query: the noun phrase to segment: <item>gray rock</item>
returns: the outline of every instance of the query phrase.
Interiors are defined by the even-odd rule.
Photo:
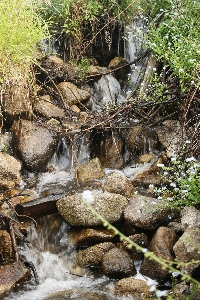
[[[200,229],[200,211],[198,210],[194,207],[185,207],[181,212],[181,227],[183,231],[187,229],[189,227],[199,227]]]
[[[102,270],[104,274],[110,278],[120,278],[137,275],[136,274],[136,270],[132,260],[130,256],[124,249],[119,249],[121,248],[114,247],[108,251],[103,255],[102,262]]]
[[[12,258],[13,258],[13,254],[12,243],[11,238],[9,234],[6,230],[0,230],[0,252],[3,256],[3,259],[5,263],[9,263]]]
[[[178,153],[180,152],[181,148],[183,145],[184,141],[182,133],[182,128],[180,122],[176,120],[167,120],[162,123],[162,126],[158,126],[156,129],[156,131],[158,138],[161,143],[166,149],[167,155],[169,158],[172,157],[177,157]]]
[[[61,119],[65,117],[65,113],[64,110],[58,107],[52,103],[48,97],[47,99],[48,95],[45,96],[41,96],[34,107],[34,110],[40,115],[44,117],[49,119],[53,118],[57,118]]]
[[[101,243],[94,246],[88,248],[84,250],[80,250],[77,254],[77,258],[76,259],[79,266],[86,267],[99,266],[102,261],[104,254],[115,246],[113,243],[109,242],[104,242],[106,243]]]
[[[178,262],[186,262],[199,261],[200,259],[200,232],[199,227],[188,227],[183,234],[176,243],[173,248],[176,258]],[[181,268],[182,271],[187,273],[191,275],[200,275],[200,262],[195,263],[195,262],[186,266],[182,265]]]
[[[12,156],[9,155],[9,154],[2,152],[0,152],[0,188],[4,189],[8,189],[13,188],[16,184],[20,182],[21,179],[20,174],[21,167],[21,163]]]
[[[82,194],[74,194],[76,195],[67,196],[58,200],[56,204],[59,212],[70,225],[77,226],[87,226],[102,225],[102,223],[97,217],[93,215],[88,207],[84,204]],[[94,200],[91,204],[95,210],[109,222],[114,223],[120,220],[124,209],[128,203],[127,199],[121,195],[107,192],[103,193],[99,192],[92,195]]]
[[[169,221],[174,217],[175,213],[176,212],[171,212],[171,210],[164,206],[164,202],[155,198],[144,196],[139,195],[135,195],[131,200],[129,204],[125,209],[124,213],[124,217],[128,222],[137,227],[143,228],[144,229],[148,229],[152,230],[155,229],[165,221]]]
[[[158,257],[160,257],[164,259],[172,261],[174,260],[173,247],[176,242],[178,238],[176,234],[173,230],[166,227],[159,227],[150,243],[148,250],[152,252]],[[143,261],[141,266],[140,271],[141,274],[156,280],[160,283],[167,281],[167,279],[171,276],[168,270],[167,269],[163,269],[161,265],[153,260],[149,260],[149,259],[145,257]]]
[[[130,197],[133,196],[134,189],[132,184],[130,180],[123,174],[121,173],[113,172],[106,177],[105,182],[103,186],[103,190],[105,190],[109,192],[114,193],[120,194],[126,197]]]
[[[20,120],[14,122],[12,129],[14,134],[15,145],[20,157],[26,168],[32,171],[40,171],[44,170],[49,160],[52,156],[55,150],[56,143],[51,133],[45,128],[34,123],[30,121],[24,120]]]

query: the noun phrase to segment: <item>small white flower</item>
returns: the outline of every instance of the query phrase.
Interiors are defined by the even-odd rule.
[[[171,161],[176,161],[176,159],[177,158],[173,157],[172,156]]]
[[[155,204],[156,204],[156,201],[153,201],[150,203]],[[162,197],[161,196],[161,198],[162,198]]]
[[[154,67],[153,70],[154,71],[156,71],[158,69]]]
[[[187,139],[185,143],[187,144],[189,144],[192,143],[188,140]]]
[[[149,189],[151,189],[155,187],[153,186],[155,185],[151,184],[149,185]]]
[[[170,182],[170,186],[171,186],[175,188],[176,188],[176,183],[172,182],[171,184]]]
[[[156,199],[161,200],[162,200],[162,197],[160,196]]]
[[[186,159],[186,162],[196,161],[197,160],[193,157],[190,157]]]
[[[179,73],[184,72],[184,70],[185,69],[181,68],[179,69]]]
[[[143,248],[142,251],[144,253],[145,253],[149,250],[147,248]]]
[[[164,167],[164,164],[157,164],[158,167]]]
[[[166,170],[164,173],[164,175],[168,175],[169,174]]]
[[[93,199],[92,192],[89,190],[85,190],[84,192],[83,190],[82,196],[84,200],[88,203],[90,203],[94,202],[94,197]]]
[[[168,197],[167,200],[169,201],[173,201],[173,198],[172,197]]]
[[[172,276],[175,277],[179,276],[180,272],[172,272]]]

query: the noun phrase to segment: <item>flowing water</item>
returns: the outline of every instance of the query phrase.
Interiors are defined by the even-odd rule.
[[[58,223],[56,229],[51,227],[51,216],[47,216],[40,221],[44,224],[36,229],[33,223],[30,227],[27,238],[28,242],[23,247],[19,249],[21,257],[28,261],[32,261],[38,273],[39,285],[36,285],[34,278],[23,289],[16,293],[11,294],[4,299],[9,300],[10,299],[27,300],[41,300],[58,292],[65,291],[69,298],[65,298],[57,294],[50,299],[87,299],[88,293],[95,293],[105,298],[102,299],[118,299],[112,295],[112,291],[115,280],[110,280],[100,272],[94,273],[76,266],[75,259],[77,250],[70,243],[68,234],[70,226],[56,216]],[[75,168],[77,163],[82,164],[86,162],[90,159],[90,147],[86,137],[82,137],[76,145],[70,145],[65,138],[61,140],[57,151],[49,163],[49,167],[54,171],[52,172],[41,173],[38,177],[35,190],[39,197],[44,191],[53,190],[65,190],[74,186],[76,179],[76,175]],[[91,91],[92,95],[96,100],[93,104],[93,110],[98,109],[95,103],[97,102],[104,106],[108,104],[121,104],[125,98],[125,94],[121,89],[119,82],[111,75],[105,75],[95,84]],[[141,20],[135,19],[133,27],[127,28],[126,38],[126,51],[125,58],[130,62],[140,56],[142,52],[142,42],[139,37],[140,28],[145,25]],[[131,88],[136,87],[141,78],[146,61],[143,61],[139,66],[132,66],[131,83]],[[132,180],[137,173],[149,168],[149,164],[136,166],[129,165],[121,171]],[[146,147],[150,149],[151,145],[146,141]],[[139,273],[134,277],[143,279]],[[130,297],[122,297],[119,299],[133,299]],[[35,174],[27,174],[31,178]],[[112,170],[106,169],[106,174]]]

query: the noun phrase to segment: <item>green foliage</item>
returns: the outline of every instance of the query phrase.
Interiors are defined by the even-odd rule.
[[[30,66],[38,54],[37,49],[38,42],[44,38],[46,33],[46,28],[36,13],[36,7],[34,1],[28,0],[5,0],[0,2],[0,81],[3,82],[7,79],[18,80],[24,81],[28,76],[30,71]]]
[[[182,160],[181,157],[175,161],[173,158],[169,166],[161,166],[162,170],[164,171],[163,175],[164,181],[166,185],[162,187],[154,190],[157,194],[165,200],[168,207],[175,208],[182,208],[186,206],[196,206],[200,204],[200,163],[193,157],[185,159],[187,160]]]
[[[149,48],[152,49],[158,60],[162,61],[166,60],[168,64],[176,75],[179,77],[182,90],[184,90],[191,82],[198,85],[199,79],[194,74],[200,70],[197,70],[200,62],[200,51],[199,47],[200,31],[196,29],[200,27],[200,2],[191,0],[180,0],[170,1],[172,0],[158,1],[154,0],[152,1],[140,1],[140,5],[139,10],[143,12],[143,17],[147,16],[148,24],[147,43]]]

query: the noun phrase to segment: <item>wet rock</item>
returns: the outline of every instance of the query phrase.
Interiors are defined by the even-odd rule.
[[[167,120],[162,123],[162,126],[159,126],[155,129],[159,140],[161,143],[166,149],[167,156],[170,158],[171,157],[176,157],[180,151],[182,146],[183,146],[184,141],[182,133],[182,128],[180,122],[176,120]]]
[[[160,257],[164,259],[172,261],[174,260],[173,247],[176,242],[178,238],[176,234],[173,230],[166,227],[160,227],[156,232],[151,242],[150,243],[148,250],[152,252],[158,257]],[[149,259],[145,257],[143,261],[141,266],[140,271],[141,274],[151,278],[154,279],[160,283],[165,282],[171,276],[168,270],[167,269],[163,269],[161,265],[153,260],[149,260]]]
[[[5,86],[6,93],[3,94],[2,105],[5,117],[6,117],[7,121],[13,122],[13,120],[24,117],[28,117],[32,113],[30,96],[29,93],[29,87],[25,85],[13,84],[6,87]]]
[[[127,251],[130,255],[133,261],[139,260],[143,259],[144,254],[140,251],[136,250],[134,246],[130,249],[129,244],[127,241],[123,241],[119,246]],[[143,233],[139,234],[137,234],[130,236],[129,237],[130,241],[131,240],[138,245],[144,248],[148,248],[148,240],[147,236]]]
[[[9,263],[12,258],[13,260],[13,254],[12,243],[11,238],[9,234],[6,230],[0,230],[0,252],[2,256],[2,257],[4,263]]]
[[[77,86],[70,82],[62,82],[57,86],[61,93],[64,99],[69,106],[76,104],[82,101],[86,100],[90,97],[90,93],[88,91],[81,89],[80,90]]]
[[[131,71],[131,68],[127,61],[124,58],[120,57],[115,57],[115,58],[111,60],[108,66],[108,70],[115,70],[114,73],[117,80],[123,80],[127,79],[128,75]]]
[[[105,190],[109,192],[114,193],[120,194],[126,197],[130,197],[133,196],[134,189],[132,184],[130,180],[123,174],[115,172],[114,172],[110,174],[105,178],[105,182],[103,186],[103,190]]]
[[[0,188],[3,189],[8,189],[12,188],[17,184],[20,182],[21,178],[20,176],[21,164],[18,160],[6,153],[2,152],[0,152]]]
[[[108,134],[107,134],[99,136],[98,134],[93,140],[94,156],[99,158],[103,167],[108,168],[113,168],[118,169],[122,168],[124,164],[123,155],[124,143],[121,137],[116,135],[115,136],[114,138]]]
[[[3,266],[0,266],[0,296],[1,296],[12,289],[23,284],[29,280],[30,280],[31,275],[30,270],[26,268],[24,264],[20,261],[18,261],[12,264],[8,264]]]
[[[172,212],[169,208],[166,207],[164,202],[155,198],[139,195],[135,195],[130,201],[129,205],[125,208],[124,213],[124,218],[130,223],[135,226],[140,228],[152,230],[155,229],[164,222],[168,222],[176,216],[176,212]]]
[[[109,242],[113,240],[115,236],[115,233],[111,230],[103,229],[99,229],[85,228],[87,229],[83,229],[80,231],[70,232],[70,237],[69,239],[72,244],[77,246],[80,247],[88,247],[96,244],[102,242]]]
[[[88,207],[84,204],[82,194],[74,194],[76,195],[67,196],[63,198],[58,200],[56,204],[57,208],[60,213],[69,224],[75,226],[87,226],[102,225],[102,223],[97,217],[93,215]],[[109,222],[114,223],[120,220],[124,209],[128,203],[127,199],[121,195],[112,193],[105,192],[103,193],[100,192],[93,194],[93,200],[94,200],[91,204],[95,210]]]
[[[185,262],[199,261],[200,259],[200,253],[199,249],[200,241],[200,232],[199,227],[188,227],[183,234],[176,243],[173,248],[176,258],[178,262]],[[200,275],[200,263],[198,262],[197,263],[193,263],[188,265],[189,266],[181,266],[181,270],[193,276],[196,275]]]
[[[85,182],[90,181],[94,179],[102,179],[105,175],[104,171],[99,159],[97,158],[95,158],[93,159],[81,166],[77,169],[77,176],[79,181],[81,182]]]
[[[181,227],[183,231],[187,229],[189,227],[194,227],[192,226],[199,227],[200,229],[200,211],[194,207],[185,207],[181,212]]]
[[[20,120],[14,122],[12,129],[14,134],[15,142],[15,146],[18,153],[20,157],[26,168],[32,171],[40,171],[44,170],[49,160],[52,156],[55,150],[56,143],[51,133],[45,128],[34,123],[30,121],[24,120]]]
[[[53,104],[50,100],[50,96],[46,95],[42,96],[41,96],[34,107],[34,109],[36,112],[37,113],[43,117],[50,119],[53,118],[57,118],[61,119],[65,117],[65,113],[64,110]]]
[[[115,246],[113,243],[109,242],[104,242],[106,243],[101,243],[94,246],[88,248],[84,250],[80,250],[77,254],[77,258],[76,258],[78,265],[83,266],[81,267],[86,267],[99,266],[102,261],[104,254]]]
[[[152,299],[151,297],[153,293],[149,291],[150,288],[145,281],[133,278],[125,278],[118,281],[119,282],[115,285],[114,294],[117,296],[121,296],[126,295],[124,296],[132,295],[135,300],[139,300],[141,299],[148,300]]]
[[[32,200],[38,197],[38,195],[35,191],[28,189],[24,189],[22,194],[22,191],[17,189],[13,189],[5,192],[5,194],[4,194],[6,198],[9,198],[9,202],[15,207],[16,205],[20,203],[24,203]]]
[[[134,265],[132,260],[130,256],[124,249],[119,249],[121,248],[114,247],[108,251],[103,255],[102,262],[102,270],[104,274],[110,278],[121,278],[130,276],[134,276],[137,273]]]
[[[155,149],[157,148],[157,144],[158,142],[156,134],[151,130],[147,128],[146,127],[144,131],[141,125],[133,125],[131,129],[129,129],[129,132],[127,138],[126,145],[128,150],[135,155],[135,154],[148,153],[149,151],[149,149]]]

